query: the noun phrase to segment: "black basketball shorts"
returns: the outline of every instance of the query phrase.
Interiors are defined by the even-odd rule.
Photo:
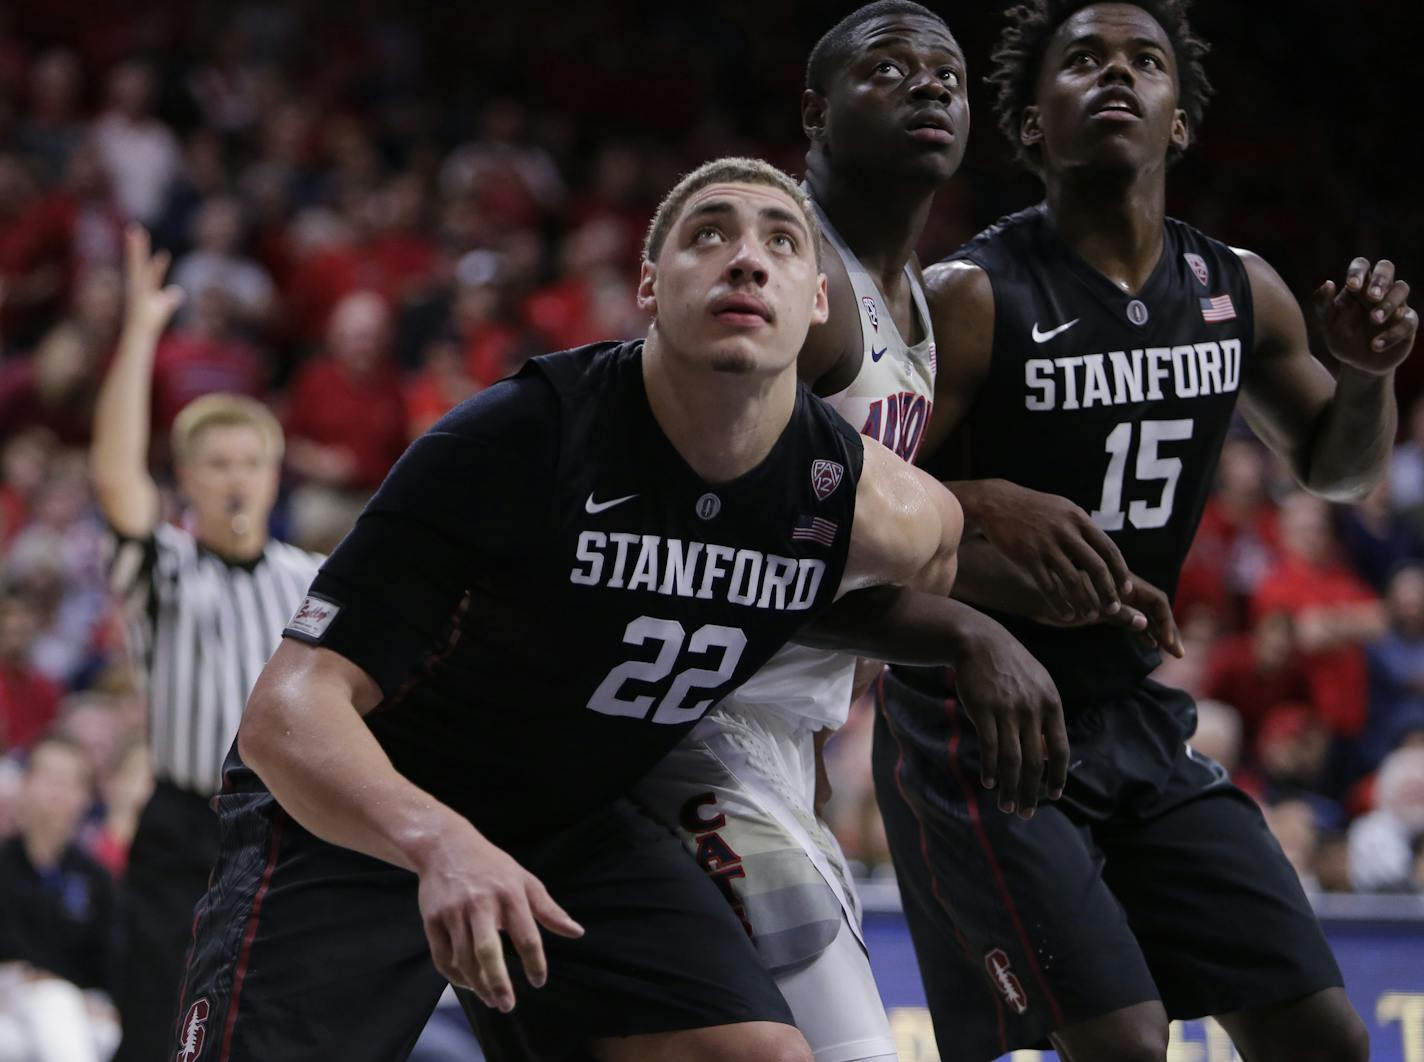
[[[975,729],[957,703],[919,691],[890,672],[879,688],[874,753],[875,784],[941,1052],[964,1062],[990,1060],[1013,1050],[1045,1046],[1048,1033],[1143,1001],[1160,1000],[1172,1018],[1203,1017],[1283,1001],[1343,983],[1337,966],[1297,878],[1252,799],[1231,784],[1223,768],[1184,745],[1195,724],[1195,706],[1186,694],[1146,680],[1121,697],[1070,716],[1071,767],[1064,796],[1027,821],[998,811],[994,794],[981,786]]]
[[[416,875],[374,859],[321,841],[297,825],[267,794],[226,794],[221,799],[223,845],[208,893],[198,909],[172,1056],[181,1062],[390,1062],[406,1058],[445,986],[430,958],[418,908]],[[579,1058],[588,1040],[750,1021],[793,1022],[789,1011],[728,904],[673,836],[621,801],[544,841],[510,851],[587,931],[577,942],[544,933],[550,976],[542,990],[529,987],[511,950],[507,955],[518,998],[513,1013],[476,1022],[491,1060]]]

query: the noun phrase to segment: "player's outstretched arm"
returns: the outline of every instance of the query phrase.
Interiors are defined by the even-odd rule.
[[[866,440],[865,463],[857,491],[855,522],[842,591],[894,583],[919,587],[919,593],[894,589],[849,594],[818,627],[797,639],[904,663],[953,665],[960,670],[960,694],[984,746],[984,785],[1000,790],[1000,807],[1030,817],[1045,787],[1054,794],[1061,790],[1066,773],[1068,750],[1061,705],[1048,673],[997,623],[946,596],[954,581],[963,518],[953,495],[931,476],[903,462],[873,440]]]
[[[1062,497],[1035,491],[1000,479],[954,480],[947,484],[962,504],[967,527],[980,533],[1014,565],[1022,569],[1038,587],[1037,600],[1047,604],[1054,622],[1084,622],[1091,616],[1113,617],[1124,595],[1132,593],[1127,565],[1114,543],[1079,506]],[[940,340],[935,403],[921,453],[927,457],[944,445],[951,445],[990,370],[995,332],[995,307],[992,283],[983,269],[967,261],[949,261],[932,266],[925,274],[926,293],[936,333]]]
[[[1327,349],[1343,366],[1335,379],[1311,353],[1304,318],[1296,300],[1275,270],[1259,256],[1239,250],[1250,280],[1255,316],[1255,351],[1244,380],[1241,405],[1247,421],[1267,445],[1290,464],[1300,483],[1313,493],[1337,502],[1360,501],[1384,472],[1398,426],[1392,375],[1414,344],[1419,315],[1408,305],[1409,285],[1396,278],[1393,263],[1356,258],[1350,263],[1343,285],[1327,280],[1315,291],[1314,304]]]
[[[361,718],[382,699],[376,680],[338,653],[285,638],[265,668],[250,697],[238,736],[240,754],[294,819],[316,836],[411,870],[419,876],[419,905],[436,967],[451,983],[471,989],[487,1005],[508,1012],[516,1000],[505,963],[500,931],[508,933],[532,985],[543,985],[548,971],[537,925],[566,937],[582,936],[583,929],[550,898],[542,883],[484,837],[464,818],[398,773]]]
[[[954,667],[959,698],[976,728],[981,746],[981,784],[997,791],[999,809],[1030,819],[1044,793],[1056,800],[1066,781],[1069,751],[1061,703],[1054,683],[1042,665],[1000,624],[965,604],[939,595],[897,587],[886,586],[856,591],[843,597],[826,615],[797,634],[795,641],[838,652],[863,652],[894,663]]]
[[[166,253],[151,254],[148,232],[134,224],[125,233],[126,298],[124,322],[115,358],[97,398],[89,465],[97,499],[108,523],[121,533],[139,539],[150,534],[158,518],[158,493],[148,470],[147,456],[150,431],[150,393],[154,357],[158,341],[182,298],[182,290],[162,283],[170,260]]]

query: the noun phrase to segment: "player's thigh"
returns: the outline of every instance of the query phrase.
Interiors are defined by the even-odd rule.
[[[530,987],[512,951],[507,953],[517,1004],[509,1015],[489,1010],[467,993],[459,993],[488,1057],[497,1062],[519,1059],[572,1057],[595,1041],[759,1022],[793,1025],[791,1013],[727,901],[672,834],[626,802],[619,802],[541,844],[513,852],[546,885],[551,895],[586,931],[577,941],[545,934],[548,980],[541,989]]]
[[[1220,769],[1184,754],[1174,785],[1191,790],[1189,797],[1143,821],[1120,820],[1095,832],[1106,858],[1105,879],[1123,906],[1172,1017],[1193,1017],[1261,1007],[1343,985],[1338,967],[1296,875],[1253,800],[1215,773]]]
[[[405,1057],[445,986],[431,960],[418,908],[416,876],[389,864],[319,841],[275,808],[268,815],[248,815],[225,831],[226,844],[198,913],[171,1055],[185,1062],[295,1062],[317,1058],[341,1058],[345,1062],[384,1062]]]
[[[835,940],[846,917],[858,918],[849,872],[837,843],[807,804],[799,804],[794,794],[807,779],[779,779],[768,776],[774,765],[794,758],[775,745],[786,736],[773,736],[752,723],[730,720],[724,725],[739,728],[735,734],[718,732],[683,743],[637,786],[633,795],[642,808],[677,835],[692,858],[716,883],[751,936],[765,965],[775,974],[810,962]],[[814,763],[809,732],[804,733],[806,763]]]
[[[813,1053],[816,1062],[879,1062],[896,1059],[895,1042],[876,986],[868,955],[847,922],[843,924],[838,936],[822,953],[799,968],[777,973],[776,981]]]
[[[1050,1032],[1157,998],[1157,990],[1121,909],[1102,879],[1102,860],[1088,832],[1055,805],[1043,806],[1029,822],[998,811],[993,794],[978,783],[978,741],[954,707],[887,680],[875,736],[875,782],[903,900],[938,1037],[963,1059],[985,1059],[1040,1043]],[[926,724],[937,711],[940,724]]]
[[[813,1057],[803,1037],[795,1028],[771,1022],[749,1022],[716,1027],[597,1040],[592,1046],[592,1055],[601,1062],[724,1062],[733,1058],[739,1062],[813,1062]]]

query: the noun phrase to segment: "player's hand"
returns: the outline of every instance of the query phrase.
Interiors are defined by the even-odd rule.
[[[1031,819],[1042,794],[1057,800],[1066,782],[1069,759],[1069,747],[1060,697],[1048,672],[1006,629],[986,616],[966,634],[964,648],[954,663],[957,695],[977,730],[980,748],[982,785],[998,792],[999,809]]]
[[[1395,278],[1395,265],[1385,258],[1373,265],[1361,256],[1350,263],[1343,288],[1328,280],[1317,289],[1314,296],[1315,307],[1328,349],[1340,361],[1366,373],[1382,375],[1396,368],[1412,349],[1418,327],[1418,313],[1408,305],[1409,284]]]
[[[1170,600],[1164,592],[1144,579],[1133,574],[1131,591],[1125,597],[1123,610],[1130,618],[1133,614],[1142,618],[1141,626],[1134,624],[1129,628],[1137,631],[1147,644],[1180,659],[1184,656],[1184,650]],[[1123,625],[1114,617],[1106,622]]]
[[[417,870],[419,877],[419,906],[435,966],[453,985],[470,989],[485,1005],[507,1012],[514,1008],[515,996],[506,963],[501,932],[507,934],[522,964],[526,978],[535,987],[542,987],[547,977],[547,965],[538,926],[570,939],[580,937],[585,931],[550,897],[542,883],[506,853],[487,841],[471,826],[463,824],[431,846],[431,857]]]
[[[1113,540],[1096,526],[1084,510],[1066,498],[1025,488],[1000,479],[978,482],[973,489],[972,522],[1005,557],[1028,574],[1044,598],[1050,612],[1040,617],[1046,621],[1074,625],[1095,623],[1118,612],[1123,596],[1131,593],[1131,576],[1125,561]]]
[[[157,334],[162,332],[185,296],[182,289],[174,285],[164,286],[163,281],[171,259],[167,252],[152,253],[149,234],[141,225],[131,224],[125,230],[125,325]]]

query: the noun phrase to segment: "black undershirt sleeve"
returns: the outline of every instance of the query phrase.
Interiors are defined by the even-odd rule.
[[[301,624],[301,611],[283,634],[340,653],[370,675],[388,698],[404,683],[425,655],[438,647],[466,590],[482,570],[517,561],[534,529],[542,527],[559,446],[560,414],[557,395],[541,373],[531,367],[512,379],[501,381],[458,406],[412,444],[387,477],[350,532],[322,566],[311,587],[318,620]]]

